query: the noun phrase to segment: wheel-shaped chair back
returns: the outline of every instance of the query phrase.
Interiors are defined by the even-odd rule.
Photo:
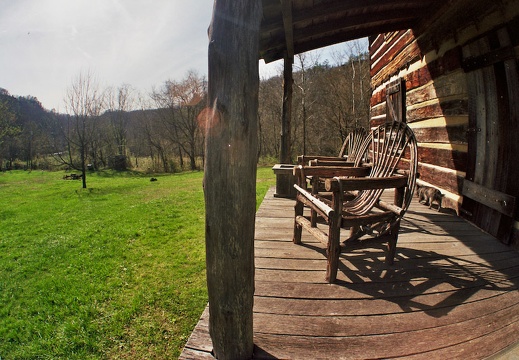
[[[387,177],[396,174],[398,170],[407,174],[409,180],[405,189],[404,200],[402,207],[404,213],[410,205],[416,184],[417,164],[417,143],[413,132],[408,125],[402,122],[392,122],[381,125],[372,131],[362,144],[357,154],[362,154],[367,153],[370,159],[371,171],[368,177]],[[343,210],[354,215],[363,215],[370,212],[379,199],[384,189],[361,190],[354,199],[345,203]],[[354,162],[357,167],[362,163],[363,157],[358,155]]]
[[[348,134],[339,153],[338,157],[346,157],[348,161],[352,161],[350,162],[354,162],[361,149],[364,141],[367,135],[367,132],[365,128],[360,127],[355,129]]]

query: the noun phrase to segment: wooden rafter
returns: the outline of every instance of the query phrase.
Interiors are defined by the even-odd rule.
[[[434,17],[436,13],[440,13],[445,1],[436,0],[331,0],[316,2],[310,2],[302,0],[262,0],[263,8],[263,15],[260,32],[260,57],[268,62],[284,58],[287,55],[294,55],[301,52],[379,33],[400,30],[417,27]]]

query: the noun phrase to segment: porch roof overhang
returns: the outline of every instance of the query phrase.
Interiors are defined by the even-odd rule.
[[[260,31],[260,52],[259,57],[267,63],[287,57],[291,58],[296,54],[347,41],[387,32],[426,26],[427,20],[434,18],[440,14],[456,0],[445,1],[441,0],[262,0],[263,8],[263,15]]]

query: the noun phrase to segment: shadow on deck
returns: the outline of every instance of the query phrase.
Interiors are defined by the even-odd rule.
[[[402,222],[394,266],[385,266],[383,246],[375,244],[370,248],[352,249],[341,255],[337,283],[331,285],[324,282],[326,263],[324,246],[303,231],[303,246],[292,244],[294,201],[274,197],[272,188],[267,194],[257,214],[255,245],[254,359],[365,359],[388,358],[425,359],[483,359],[498,354],[496,358],[519,359],[519,349],[512,346],[519,340],[519,254],[467,222],[446,211],[438,213],[414,201]],[[179,359],[212,359],[212,346],[208,331],[208,312],[207,307]]]

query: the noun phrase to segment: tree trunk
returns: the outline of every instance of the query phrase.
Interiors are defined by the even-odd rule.
[[[293,57],[285,56],[284,63],[283,92],[283,107],[281,131],[281,138],[280,161],[282,163],[288,164],[292,163],[291,156],[291,129],[292,107],[293,83]]]
[[[86,175],[86,151],[84,147],[82,147],[81,150],[81,154],[80,158],[81,162],[82,183],[82,188],[85,189],[87,188]]]
[[[212,21],[209,34],[209,107],[206,120],[206,162],[205,167],[206,247],[207,279],[210,311],[209,330],[213,344],[215,357],[219,359],[250,359],[253,353],[253,323],[254,265],[254,237],[257,137],[257,119],[259,82],[258,61],[259,29],[262,11],[261,0],[215,0]]]
[[[180,167],[183,171],[184,167],[183,156],[182,148],[179,144],[178,147],[179,164]]]
[[[190,152],[189,156],[190,160],[190,169],[192,170],[196,170],[196,146],[194,140],[193,138],[193,140],[190,144]]]

